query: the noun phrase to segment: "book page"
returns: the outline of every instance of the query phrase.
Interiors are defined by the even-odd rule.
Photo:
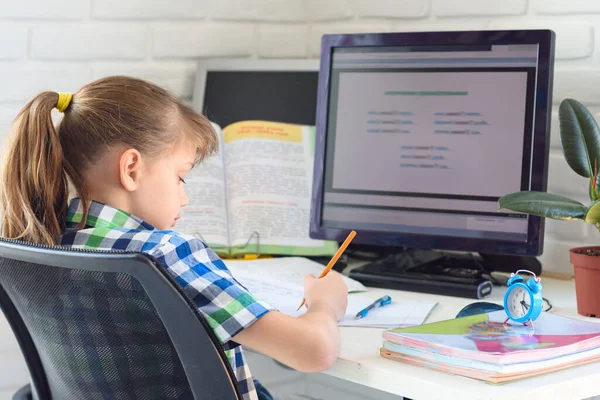
[[[228,253],[227,248],[229,244],[228,229],[227,201],[224,168],[224,157],[223,132],[217,125],[213,125],[219,137],[219,150],[218,154],[208,157],[189,172],[185,179],[186,183],[185,187],[189,198],[189,204],[182,208],[182,216],[175,229],[182,233],[193,235],[201,239],[219,253]]]
[[[229,211],[231,247],[238,247],[232,250],[232,254],[239,252],[256,252],[256,236],[252,236],[255,231],[260,237],[260,253],[307,255],[332,255],[336,248],[336,243],[309,239],[309,230],[314,152],[314,130],[309,127],[260,121],[248,121],[229,125],[224,131],[224,140],[227,154],[226,159],[226,176]],[[249,246],[245,246],[251,238]]]

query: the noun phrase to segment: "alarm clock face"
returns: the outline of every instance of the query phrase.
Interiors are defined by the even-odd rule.
[[[511,318],[515,319],[519,319],[524,317],[530,312],[531,306],[531,297],[529,292],[523,287],[525,285],[516,285],[513,287],[509,288],[510,291],[507,296],[506,306],[506,310]]]

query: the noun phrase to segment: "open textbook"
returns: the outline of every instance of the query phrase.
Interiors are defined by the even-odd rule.
[[[313,256],[333,255],[338,247],[336,242],[309,239],[309,229],[315,138],[315,132],[313,127],[262,121],[245,121],[232,124],[222,129],[214,124],[220,140],[219,153],[207,159],[191,171],[186,178],[186,189],[191,202],[184,208],[178,227],[179,231],[199,237],[218,253],[227,256],[236,256],[250,253]]]

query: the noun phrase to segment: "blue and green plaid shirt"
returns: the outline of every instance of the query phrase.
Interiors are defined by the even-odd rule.
[[[59,241],[61,245],[79,248],[110,250],[114,249],[143,252],[152,256],[172,275],[193,301],[199,311],[205,318],[225,347],[234,336],[271,310],[270,306],[257,300],[236,280],[220,258],[199,239],[169,230],[156,230],[153,226],[126,212],[98,202],[91,202],[84,229],[77,230],[83,216],[83,208],[79,199],[73,199],[69,207],[67,221],[67,229]],[[225,351],[245,399],[257,399],[256,392],[251,374],[240,346],[233,346]]]

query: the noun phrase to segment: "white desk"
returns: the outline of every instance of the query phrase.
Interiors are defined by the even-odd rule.
[[[378,353],[382,343],[382,329],[350,327],[343,327],[342,332],[342,346],[339,360],[326,374],[384,391],[417,400],[426,399],[559,399],[580,399],[600,395],[600,363],[586,365],[498,386],[421,367],[417,367],[382,358]],[[425,322],[432,322],[453,318],[462,307],[477,300],[371,288],[368,292],[360,295],[376,298],[385,293],[391,295],[394,300],[419,300],[429,299],[439,302]],[[574,281],[564,281],[542,278],[543,294],[553,305],[551,312],[567,316],[595,321],[595,320],[578,316],[576,312]],[[492,296],[485,300],[502,304],[504,288],[495,287]]]

